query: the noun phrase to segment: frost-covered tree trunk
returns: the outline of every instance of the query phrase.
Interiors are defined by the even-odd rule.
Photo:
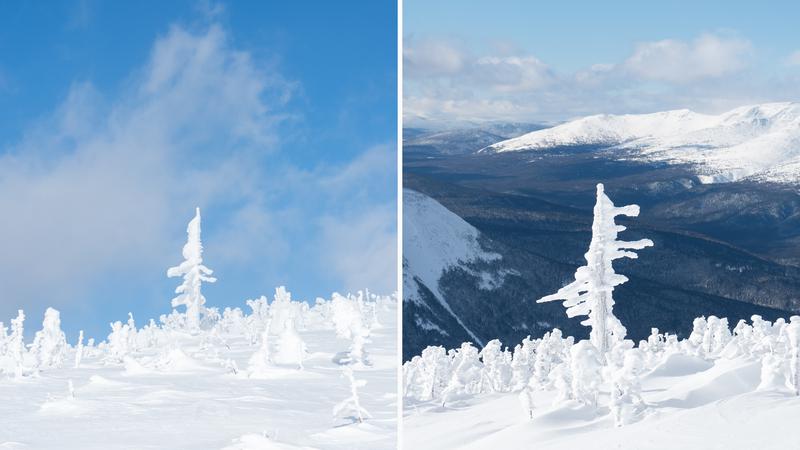
[[[538,303],[561,300],[567,309],[567,317],[588,316],[581,324],[591,327],[590,339],[603,359],[615,341],[624,339],[626,331],[613,312],[614,301],[612,295],[614,287],[627,281],[627,277],[615,273],[612,264],[614,260],[622,257],[637,258],[637,254],[632,251],[654,245],[651,240],[645,239],[631,242],[617,241],[617,235],[626,228],[615,223],[615,217],[621,215],[636,217],[639,213],[639,208],[636,204],[617,208],[605,194],[603,185],[598,183],[591,242],[585,257],[587,264],[577,269],[574,282],[562,288],[557,293],[538,299]]]
[[[215,282],[217,278],[211,277],[213,271],[202,264],[203,262],[202,255],[203,249],[201,241],[201,222],[200,209],[196,207],[196,215],[189,223],[187,227],[188,239],[182,250],[182,254],[185,260],[179,266],[168,268],[167,277],[174,277],[183,276],[183,283],[174,290],[178,295],[172,299],[172,307],[183,305],[186,307],[186,326],[191,330],[199,330],[200,322],[200,313],[205,301],[201,291],[202,282]]]

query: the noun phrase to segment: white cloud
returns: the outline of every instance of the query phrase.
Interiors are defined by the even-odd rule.
[[[471,81],[476,84],[484,84],[495,91],[513,93],[541,89],[554,81],[555,77],[544,63],[532,56],[508,56],[504,57],[485,57],[479,58],[474,62]]]
[[[800,50],[797,50],[792,53],[788,56],[787,56],[785,60],[785,64],[789,66],[800,66]]]
[[[537,58],[529,55],[512,55],[476,57],[459,50],[458,46],[446,40],[427,39],[423,40],[406,39],[404,43],[404,80],[435,79],[446,79],[456,84],[479,85],[500,92],[515,92],[542,88],[551,82],[554,77],[549,68]]]
[[[366,288],[379,292],[392,292],[396,289],[396,278],[387,277],[386,274],[397,274],[397,240],[396,229],[397,217],[396,210],[390,207],[381,208],[373,208],[343,217],[326,217],[321,220],[322,233],[320,245],[323,249],[324,261],[330,269],[344,280],[344,289],[351,292]]]
[[[281,78],[275,70],[257,65],[248,54],[232,47],[225,32],[215,25],[196,33],[177,26],[157,40],[146,66],[130,76],[121,94],[107,99],[89,83],[76,83],[56,111],[26,131],[23,140],[0,155],[0,284],[3,288],[0,317],[10,316],[18,307],[41,309],[44,305],[77,307],[83,295],[105,278],[140,281],[163,278],[163,269],[176,262],[187,222],[196,204],[204,208],[204,240],[211,267],[243,265],[260,258],[273,266],[285,263],[292,228],[302,221],[314,222],[312,231],[338,241],[337,252],[345,252],[347,241],[367,249],[376,259],[370,277],[381,278],[378,254],[391,255],[379,225],[376,244],[367,236],[354,236],[347,230],[301,217],[303,205],[285,205],[304,195],[321,203],[345,190],[346,181],[320,177],[304,186],[306,193],[290,193],[292,166],[264,167],[264,156],[275,150],[280,140],[275,127],[289,116],[286,105],[297,85]],[[363,157],[343,165],[351,183],[369,190],[371,163],[379,170],[387,164],[368,150]],[[335,223],[354,219],[349,214],[330,205],[318,214]],[[343,280],[357,279],[347,268],[362,268],[344,265],[338,272]],[[394,283],[394,272],[381,274]],[[115,302],[113,290],[107,292],[109,302]],[[314,254],[316,249],[291,249]],[[345,235],[339,240],[334,234],[340,231]]]
[[[403,54],[403,62],[404,76],[410,77],[421,76],[433,76],[455,74],[462,70],[465,63],[465,55],[451,43],[444,40],[427,40],[417,41],[407,38],[404,43]]]
[[[689,42],[671,39],[638,44],[633,54],[623,63],[623,67],[636,76],[646,79],[662,81],[684,83],[702,79],[717,78],[737,72],[745,68],[748,64],[753,48],[749,41],[739,38],[726,38],[711,34],[704,34]]]

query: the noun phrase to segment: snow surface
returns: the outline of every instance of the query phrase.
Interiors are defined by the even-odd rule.
[[[637,156],[646,160],[695,164],[703,182],[725,182],[749,177],[756,180],[791,183],[800,183],[800,103],[784,102],[741,107],[718,115],[701,114],[686,109],[635,115],[597,115],[585,117],[550,128],[533,132],[486,147],[482,152],[502,152],[544,149],[558,146],[595,145],[613,146],[619,149],[634,150]]]
[[[404,292],[404,299],[413,302],[421,301],[414,278],[419,279],[434,295],[442,305],[458,322],[477,343],[482,341],[463,324],[445,300],[439,289],[439,280],[445,270],[467,263],[479,260],[486,261],[493,261],[501,258],[500,254],[484,251],[478,241],[480,232],[458,216],[430,197],[409,189],[403,189],[403,256],[406,261],[403,274]],[[493,279],[489,273],[485,277],[481,274],[482,279]]]
[[[524,417],[517,392],[487,394],[441,407],[441,401],[407,403],[404,412],[403,443],[408,448],[445,449],[623,449],[628,450],[693,449],[780,449],[799,448],[800,432],[794,421],[800,414],[800,398],[786,389],[758,391],[760,362],[746,359],[720,359],[713,363],[697,357],[674,353],[642,378],[642,395],[648,406],[643,420],[617,428],[607,407],[601,406],[596,411],[572,401],[552,407],[554,393],[550,391],[535,392],[533,420]],[[603,393],[599,405],[607,404],[608,393]]]
[[[359,391],[361,404],[373,417],[360,424],[332,416],[333,407],[351,395],[351,387],[334,358],[350,346],[349,340],[337,338],[335,329],[324,313],[315,313],[316,307],[306,312],[305,327],[295,331],[305,343],[309,352],[300,371],[293,366],[272,365],[255,377],[247,376],[248,360],[259,348],[259,339],[250,339],[240,329],[218,335],[168,330],[170,344],[130,351],[121,362],[108,361],[108,352],[96,347],[85,351],[78,368],[74,368],[76,346],[71,346],[61,368],[41,369],[38,374],[20,377],[0,375],[0,449],[213,449],[244,450],[317,448],[322,449],[396,449],[397,403],[397,300],[380,300],[377,309],[378,325],[372,329],[367,347],[371,365],[355,368],[355,376],[367,382]],[[278,336],[272,336],[273,352],[277,347]]]

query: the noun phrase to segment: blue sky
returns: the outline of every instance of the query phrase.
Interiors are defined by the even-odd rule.
[[[62,322],[72,341],[79,327],[98,338],[105,338],[110,320],[124,320],[129,310],[141,321],[169,312],[173,289],[180,281],[164,276],[167,268],[180,262],[186,227],[196,205],[202,207],[205,264],[216,271],[219,282],[203,287],[209,306],[244,306],[244,299],[273,293],[275,286],[285,284],[295,297],[306,300],[363,287],[387,293],[396,289],[396,4],[363,0],[335,6],[322,1],[312,8],[291,2],[101,2],[97,1],[5,2],[0,13],[0,206],[4,212],[0,227],[0,321],[7,321],[19,307],[27,310],[29,331],[39,326],[44,308],[51,305],[62,311]]]
[[[586,114],[606,112],[643,112],[686,107],[711,113],[744,104],[768,101],[800,100],[800,30],[796,25],[800,4],[793,2],[652,2],[630,1],[603,2],[453,1],[430,2],[411,0],[404,2],[404,115],[408,122],[507,120],[555,121]]]

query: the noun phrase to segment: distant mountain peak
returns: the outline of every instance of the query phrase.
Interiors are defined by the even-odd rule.
[[[619,115],[603,114],[584,117],[550,128],[534,131],[515,138],[496,143],[482,149],[480,153],[498,153],[514,151],[537,150],[563,146],[598,145],[626,151],[625,156],[630,157],[630,149],[643,160],[693,164],[703,182],[730,181],[749,177],[757,180],[794,183],[800,182],[800,174],[796,169],[800,163],[800,102],[778,102],[739,107],[718,115],[703,114],[683,109],[644,114],[631,114]]]

